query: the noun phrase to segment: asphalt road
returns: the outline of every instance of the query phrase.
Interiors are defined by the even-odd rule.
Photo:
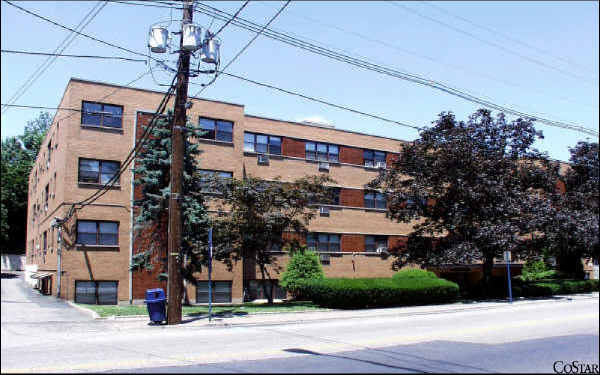
[[[199,372],[208,373],[255,372],[397,372],[426,373],[539,372],[552,373],[554,361],[599,364],[599,298],[581,298],[532,304],[510,305],[500,308],[414,316],[370,316],[373,310],[364,310],[365,318],[279,325],[223,327],[183,325],[179,326],[148,326],[137,321],[93,321],[60,302],[42,302],[46,297],[37,296],[21,287],[19,279],[2,279],[1,367],[3,372]]]

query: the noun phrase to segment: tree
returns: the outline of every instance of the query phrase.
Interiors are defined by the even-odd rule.
[[[244,261],[244,265],[252,267],[258,266],[261,272],[263,291],[269,303],[273,303],[273,296],[265,281],[272,285],[272,277],[266,266],[274,264],[275,253],[291,240],[284,237],[285,231],[305,235],[309,223],[315,215],[317,207],[314,203],[330,203],[331,192],[324,184],[333,181],[326,175],[304,177],[293,182],[267,181],[249,176],[242,179],[224,178],[212,178],[206,181],[211,191],[218,192],[217,206],[219,211],[228,213],[217,216],[214,220],[215,232],[215,249],[221,257]]]
[[[482,260],[484,286],[489,286],[494,260],[506,250],[516,251],[522,249],[522,236],[531,232],[540,224],[538,207],[543,198],[534,192],[551,190],[553,186],[544,169],[548,167],[547,156],[532,148],[532,143],[543,135],[534,129],[532,120],[520,119],[508,123],[502,113],[493,118],[489,110],[481,109],[469,117],[468,121],[457,121],[451,112],[443,112],[430,128],[421,131],[418,139],[402,148],[399,157],[389,170],[383,172],[370,185],[388,191],[388,216],[393,220],[415,223],[404,250],[396,252],[395,268],[411,263],[434,266],[446,263],[471,263]]]
[[[297,287],[299,283],[308,280],[319,280],[325,278],[322,266],[320,262],[319,255],[313,251],[307,251],[305,246],[301,246],[297,249],[291,252],[291,258],[288,263],[286,268],[281,277],[280,285],[288,290],[296,298],[302,297],[297,295]]]
[[[565,183],[566,192],[556,192],[550,195],[550,203],[546,207],[548,214],[544,217],[548,218],[544,226],[542,240],[548,249],[556,258],[560,270],[578,277],[583,277],[582,258],[599,258],[599,225],[598,221],[599,209],[599,188],[600,180],[598,152],[598,143],[580,142],[574,148],[570,148],[570,166],[563,178]]]
[[[16,252],[21,253],[25,250],[29,175],[34,164],[41,144],[50,125],[52,120],[48,112],[41,112],[36,119],[27,122],[23,134],[15,137],[9,137],[1,142],[1,202],[0,206],[1,214],[1,227],[2,233],[0,237],[2,252]]]
[[[167,239],[168,227],[168,214],[170,191],[171,122],[174,114],[170,110],[167,115],[158,119],[149,139],[136,157],[136,164],[134,170],[136,177],[134,184],[142,187],[142,198],[135,201],[135,225],[136,239],[144,240],[148,245],[146,249],[134,255],[132,261],[132,268],[138,270],[143,268],[151,269],[157,264],[162,266],[161,278],[166,278],[167,260],[165,256],[168,245]],[[189,136],[186,140],[183,189],[181,196],[181,208],[183,220],[181,257],[183,266],[182,273],[183,279],[195,284],[194,272],[201,270],[202,265],[206,263],[207,234],[210,220],[205,207],[203,194],[199,191],[200,181],[198,174],[198,156],[200,152],[198,145],[190,140],[203,134],[202,130],[189,123],[185,126]],[[187,301],[187,295],[184,287],[184,297]]]

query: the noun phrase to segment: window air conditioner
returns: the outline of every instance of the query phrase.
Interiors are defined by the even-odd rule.
[[[382,253],[386,253],[388,249],[386,248],[388,247],[379,247],[376,249],[376,253],[380,254]]]
[[[386,162],[382,161],[378,161],[376,164],[377,169],[378,168],[385,169],[386,167]]]
[[[319,162],[319,170],[329,171],[330,167],[330,166],[328,162]]]
[[[264,165],[268,165],[269,163],[269,156],[264,154],[260,154],[257,156],[257,160],[258,164]]]
[[[328,254],[320,254],[320,261],[323,262],[329,263],[330,261],[330,255]]]
[[[321,206],[320,209],[320,214],[323,216],[329,216],[330,208],[325,206]]]

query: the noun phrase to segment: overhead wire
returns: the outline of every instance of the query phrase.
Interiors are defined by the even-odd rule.
[[[54,54],[61,54],[74,41],[77,36],[77,29],[80,31],[84,29],[98,14],[106,5],[106,2],[99,1],[94,6],[82,19],[79,23],[54,50]],[[56,60],[56,56],[48,56],[46,60],[40,64],[32,74],[25,81],[10,98],[6,103],[13,104],[24,95],[27,91],[52,64]],[[10,108],[5,106],[6,107],[2,107],[2,115]],[[6,2],[12,5],[10,2]]]
[[[588,82],[589,78],[580,76],[576,74],[548,64],[535,58],[523,54],[495,42],[484,39],[472,33],[439,20],[433,17],[424,14],[403,4],[399,4],[391,0],[388,4],[393,5],[418,16],[438,24],[486,44],[502,50],[529,62],[555,71],[569,77],[577,79],[578,81],[587,85],[598,86],[598,80],[595,80],[595,85],[593,85]]]
[[[246,0],[242,5],[231,18],[220,27],[218,31],[215,32],[212,36],[212,37],[216,37],[219,34],[230,24],[232,20],[236,18],[244,8],[248,5],[250,1],[248,0]]]
[[[5,49],[1,49],[0,52],[4,53],[19,54],[31,55],[48,56],[62,57],[81,58],[98,59],[109,60],[119,60],[133,62],[146,62],[146,59],[135,59],[118,56],[110,56],[88,55],[65,54],[57,53],[50,53],[35,51],[11,50]]]

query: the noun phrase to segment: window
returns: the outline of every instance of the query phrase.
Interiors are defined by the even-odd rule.
[[[46,212],[48,209],[49,190],[49,183],[48,183],[45,188],[44,195],[44,208]]]
[[[386,160],[386,153],[381,151],[365,150],[363,152],[364,166],[371,167],[377,167],[377,164],[381,162],[385,164]]]
[[[340,193],[341,189],[336,187],[332,187],[334,188],[328,188],[328,194],[331,201],[329,204],[336,205],[340,205]]]
[[[44,231],[43,234],[43,253],[46,254],[47,250],[47,231]]]
[[[51,160],[52,148],[52,141],[50,140],[47,147],[48,151],[47,149],[47,168],[49,168]]]
[[[90,183],[105,184],[111,180],[118,172],[120,168],[120,163],[115,161],[106,161],[89,159],[79,158],[79,175],[78,180],[79,182]],[[114,184],[119,185],[119,179]]]
[[[374,252],[379,248],[387,248],[388,244],[388,240],[387,236],[378,236],[368,235],[366,236],[365,237],[365,251],[368,252]]]
[[[270,154],[281,155],[281,137],[268,135],[257,134],[245,132],[244,137],[244,151],[254,152],[259,153],[266,153]]]
[[[339,146],[335,145],[323,143],[309,142],[305,142],[305,148],[306,152],[305,155],[306,159],[310,160],[314,160],[330,162],[339,162]]]
[[[384,193],[369,191],[365,191],[364,196],[364,201],[365,207],[370,208],[386,209],[387,207],[386,197]]]
[[[211,286],[212,288],[212,302],[219,303],[228,303],[232,302],[232,281],[213,281]],[[208,281],[197,281],[196,294],[196,303],[209,303]]]
[[[206,132],[200,137],[202,138],[226,142],[233,142],[233,122],[229,121],[222,120],[218,120],[207,118],[200,117],[199,121],[201,129]]]
[[[268,299],[264,292],[263,284],[263,280],[250,280],[249,282],[248,295],[244,297],[248,301],[259,299]],[[278,280],[265,280],[267,290],[269,290],[273,299],[285,299],[287,296],[287,291],[282,287],[278,285]]]
[[[80,220],[77,223],[77,239],[76,243],[80,245],[103,245],[114,246],[118,245],[118,232],[119,222],[100,221]]]
[[[82,124],[88,126],[118,128],[122,128],[122,121],[123,107],[121,106],[91,102],[86,102],[84,101],[82,105],[83,106],[82,115]]]
[[[117,304],[118,281],[75,281],[75,302],[85,304],[97,304],[102,305]]]
[[[340,234],[316,233],[307,233],[307,247],[310,249],[315,250],[319,252],[340,252]]]
[[[200,191],[204,192],[215,193],[219,193],[216,191],[212,191],[209,186],[211,178],[215,177],[224,178],[232,178],[233,176],[232,172],[223,171],[207,170],[199,170],[198,172],[200,176],[200,185],[199,187]]]

